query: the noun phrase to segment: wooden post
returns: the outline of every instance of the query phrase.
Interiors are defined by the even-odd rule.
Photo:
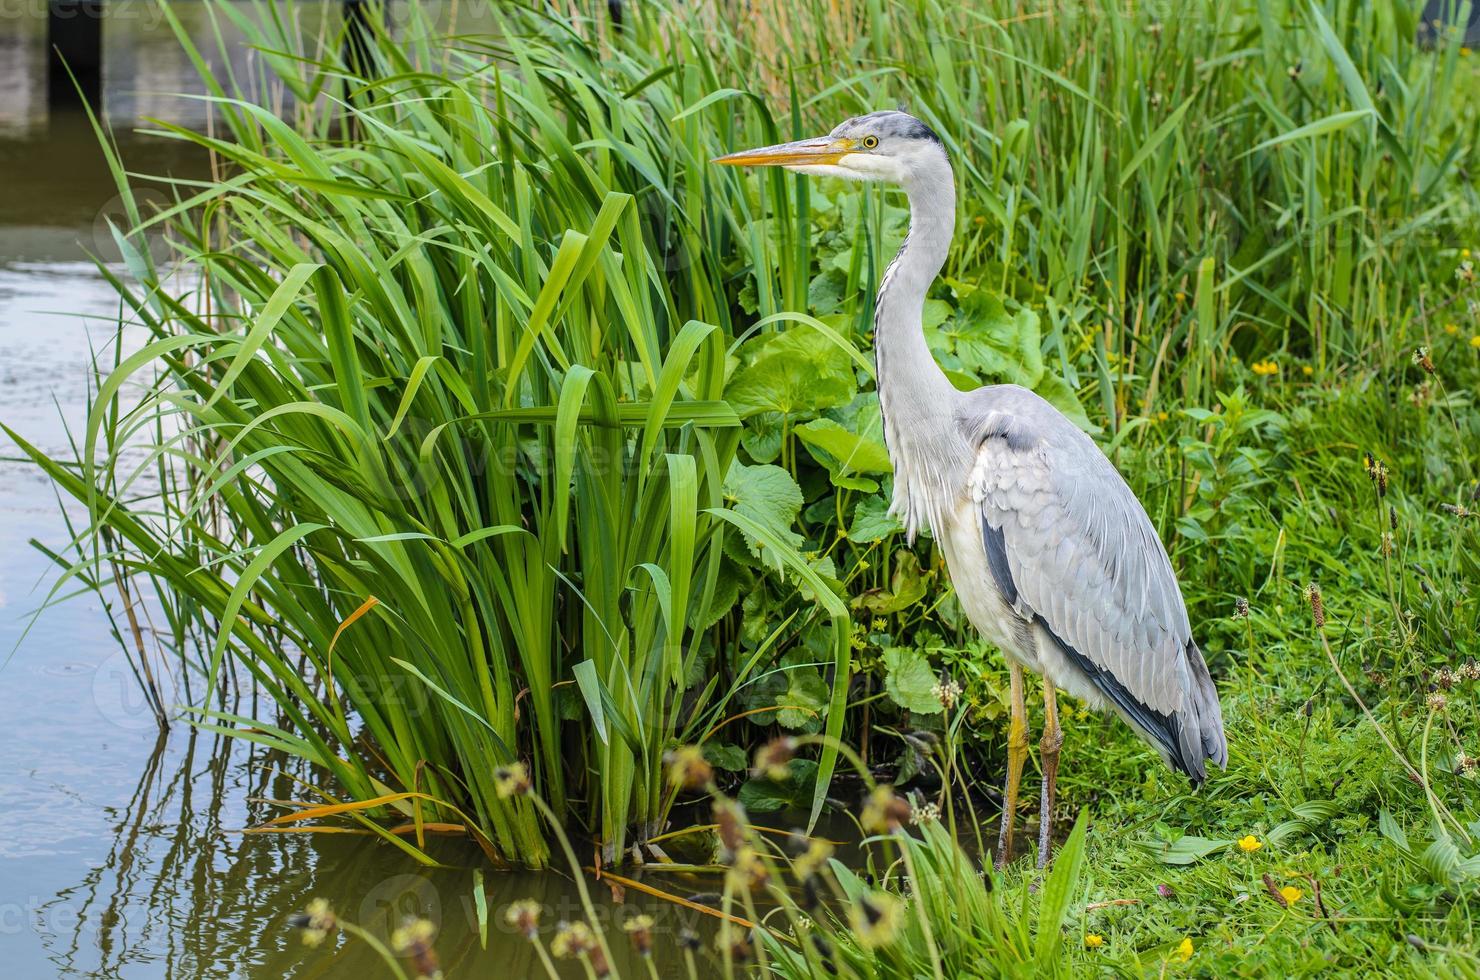
[[[48,99],[51,106],[78,105],[82,100],[96,109],[102,108],[102,60],[103,0],[48,0],[47,36],[48,52]]]

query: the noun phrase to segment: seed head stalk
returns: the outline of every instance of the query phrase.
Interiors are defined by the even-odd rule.
[[[383,961],[388,965],[395,980],[408,980],[407,976],[396,957],[387,946],[368,931],[357,925],[344,921],[338,921],[338,927],[348,934],[362,941],[372,948]]]
[[[942,961],[933,933],[930,917],[923,908],[923,896],[918,887],[920,880],[917,876],[908,840],[900,840],[900,845],[902,858],[914,892],[914,899],[917,904],[917,920],[921,927],[923,936],[930,956],[934,980],[945,980]],[[895,831],[896,835],[904,836],[904,830]]]
[[[548,950],[541,937],[536,932],[530,939],[543,968],[550,980],[559,980],[559,976]]]
[[[1388,490],[1389,472],[1385,464],[1369,453],[1367,457],[1369,474],[1372,480],[1374,495],[1373,501],[1377,522],[1387,596],[1399,629],[1407,639],[1406,623],[1397,599],[1392,566],[1392,553],[1395,543],[1391,533],[1386,530],[1387,521],[1383,506],[1384,500]]]
[[[580,897],[584,913],[591,927],[597,944],[608,963],[615,962],[596,914],[595,907],[585,881],[584,873],[570,842],[554,812],[545,800],[537,793],[530,791],[525,794],[549,824],[563,851],[572,871],[572,876]],[[583,957],[588,973],[595,976],[587,959]]]
[[[1399,749],[1372,713],[1343,671],[1324,633],[1325,616],[1324,603],[1318,586],[1312,585],[1307,591],[1316,623],[1317,636],[1330,664],[1341,682],[1388,749],[1402,765],[1409,775],[1423,790],[1427,801],[1437,823],[1443,827],[1445,816],[1467,842],[1472,842],[1469,834],[1459,821],[1438,798],[1425,775],[1413,766]],[[1428,736],[1426,723],[1425,740]]]

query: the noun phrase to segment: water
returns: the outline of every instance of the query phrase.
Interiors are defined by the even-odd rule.
[[[116,625],[91,594],[47,598],[57,567],[29,542],[65,552],[79,508],[62,509],[46,478],[0,434],[0,727],[0,975],[17,978],[378,977],[388,973],[362,943],[344,942],[308,950],[285,922],[313,897],[326,897],[342,915],[383,935],[403,914],[426,916],[440,928],[435,944],[450,977],[537,975],[539,968],[527,944],[510,934],[498,911],[515,897],[534,896],[546,902],[548,920],[578,915],[573,883],[563,876],[487,872],[491,932],[486,950],[481,944],[472,893],[481,855],[465,842],[443,839],[430,847],[446,869],[425,869],[391,846],[354,835],[249,835],[238,832],[284,811],[264,800],[305,798],[299,767],[258,747],[194,730],[177,720],[162,736],[139,693],[115,634]],[[112,292],[87,256],[111,251],[106,216],[119,210],[114,188],[85,118],[46,110],[41,9],[0,9],[0,420],[50,454],[69,456],[69,432],[81,433],[94,356],[111,360],[119,310]],[[105,46],[105,105],[129,169],[149,173],[199,174],[202,165],[172,145],[128,135],[145,114],[203,126],[203,104],[167,95],[198,90],[192,71],[149,4],[111,3]],[[658,918],[660,950],[669,949],[680,925],[705,926],[695,914],[633,895],[617,906],[607,888],[594,885],[604,913],[616,921],[642,910]],[[711,882],[657,881],[681,893],[706,889]],[[197,4],[173,4],[183,18],[204,24]],[[138,331],[123,331],[125,349],[141,343]],[[464,5],[462,30],[476,8]]]

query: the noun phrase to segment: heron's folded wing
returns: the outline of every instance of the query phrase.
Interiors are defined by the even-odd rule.
[[[1096,445],[1065,420],[1036,426],[1018,413],[980,419],[976,464],[969,484],[980,513],[984,546],[995,584],[1019,613],[1047,631],[1068,659],[1177,763],[1200,777],[1204,754],[1217,758],[1222,749],[1221,718],[1206,717],[1208,696],[1217,715],[1216,696],[1192,637],[1186,610],[1167,554],[1140,502]]]

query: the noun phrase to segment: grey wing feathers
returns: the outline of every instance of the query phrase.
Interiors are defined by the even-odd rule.
[[[1205,779],[1205,758],[1226,766],[1226,744],[1217,694],[1190,628],[1185,606],[1167,554],[1140,502],[1093,441],[1038,396],[1016,386],[997,386],[974,392],[962,423],[978,454],[969,484],[980,514],[982,539],[994,585],[1019,615],[1036,624],[1061,655],[1174,765],[1198,781]]]

